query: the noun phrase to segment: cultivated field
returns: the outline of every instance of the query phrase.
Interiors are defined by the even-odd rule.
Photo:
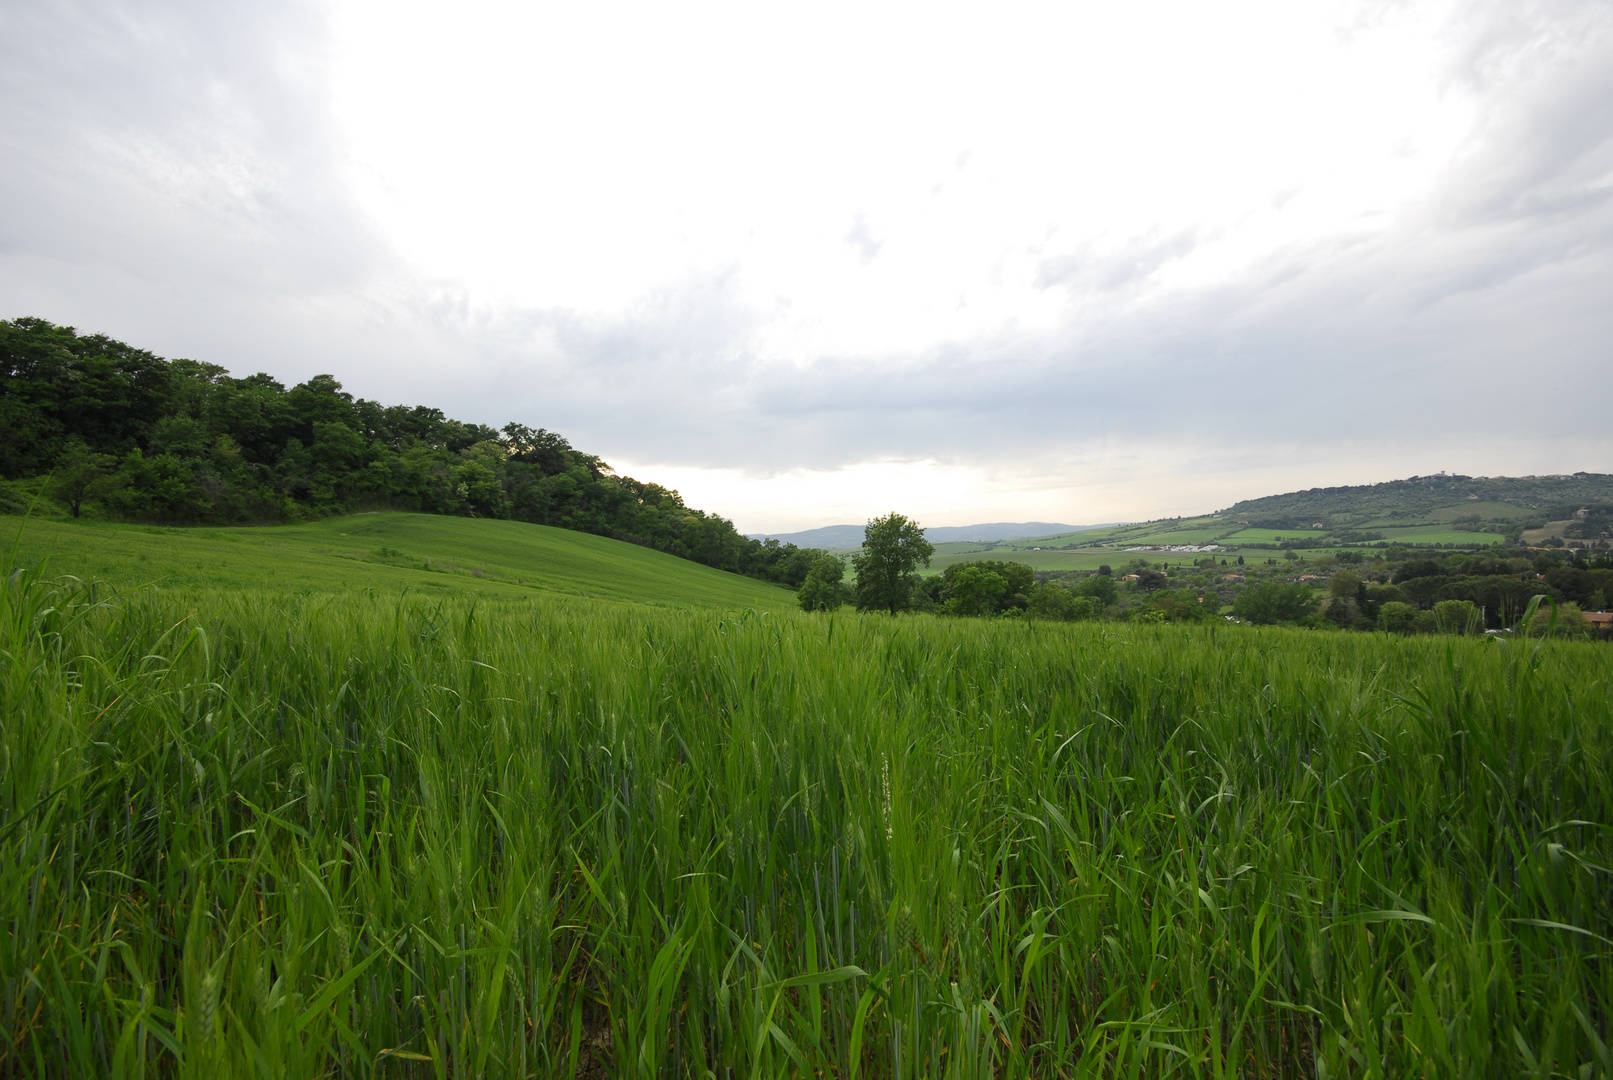
[[[113,595],[13,574],[0,597],[0,902],[8,932],[0,940],[0,1076],[1293,1076],[1608,1076],[1612,1001],[1613,707],[1606,650],[1587,645],[1179,626],[1065,625],[661,608],[530,592],[512,598],[177,588]]]
[[[395,593],[405,589],[443,597],[519,597],[542,591],[646,603],[785,610],[797,607],[793,592],[772,584],[730,574],[652,550],[584,533],[528,523],[401,513],[344,516],[306,525],[236,528],[175,528],[98,523],[0,518],[0,534],[7,543],[20,534],[22,561],[32,563],[49,556],[55,572],[129,588],[149,584],[164,588],[264,588],[283,593],[367,588]]]
[[[1039,570],[1081,570],[1092,571],[1105,564],[1118,564],[1137,556],[1119,555],[1113,551],[1100,550],[1074,551],[1031,551],[1000,548],[995,550],[980,550],[958,553],[939,553],[933,556],[929,567],[920,570],[921,575],[928,576],[943,572],[949,565],[987,560],[1001,560],[1027,564]]]

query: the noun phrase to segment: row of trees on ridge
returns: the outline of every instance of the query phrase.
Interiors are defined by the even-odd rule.
[[[0,323],[0,511],[22,509],[35,494],[52,498],[75,518],[87,513],[119,520],[180,524],[235,524],[289,522],[370,509],[390,509],[527,521],[610,536],[711,566],[797,587],[821,551],[743,537],[728,519],[687,506],[677,491],[617,474],[599,457],[576,450],[562,435],[514,422],[499,429],[455,420],[428,406],[387,406],[352,396],[329,374],[289,388],[265,373],[236,379],[218,365],[190,360],[168,360],[102,335],[84,335],[35,317]]]

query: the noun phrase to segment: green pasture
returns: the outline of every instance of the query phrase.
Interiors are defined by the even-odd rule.
[[[1613,705],[1604,646],[1206,627],[951,620],[631,606],[542,591],[509,596],[240,588],[92,591],[21,571],[0,589],[0,985],[0,1077],[1195,1077],[1608,1076],[1612,999]],[[356,537],[350,520],[311,531],[324,538],[401,545],[407,521]],[[149,532],[178,558],[224,551]]]
[[[1382,532],[1384,542],[1392,543],[1423,544],[1433,543],[1470,545],[1475,544],[1486,545],[1504,543],[1504,538],[1496,534],[1454,530],[1447,526],[1425,526],[1406,528],[1381,528],[1373,530]]]
[[[948,556],[977,554],[987,558],[990,554],[1018,550],[1007,543],[985,543],[970,541],[953,541],[933,544],[936,556]]]
[[[1225,528],[1199,528],[1146,533],[1122,538],[1113,542],[1113,546],[1119,548],[1141,545],[1171,546],[1180,545],[1201,545],[1209,543],[1222,543],[1221,539],[1229,530]]]
[[[1329,534],[1324,530],[1243,528],[1226,534],[1222,543],[1231,546],[1242,544],[1274,544],[1284,540],[1297,540],[1319,538]]]
[[[1056,537],[1014,541],[1017,546],[1029,546],[1050,543],[1059,544],[1072,542],[1122,544],[1162,542],[1173,543],[1195,543],[1200,542],[1191,538],[1173,539],[1177,537],[1209,536],[1224,531],[1213,523],[1197,520],[1166,523],[1162,522],[1142,523],[1099,530],[1092,530]],[[1150,537],[1173,537],[1162,541],[1146,539]]]
[[[0,519],[0,541],[9,546],[20,529],[22,558],[34,562],[49,554],[55,572],[125,587],[264,589],[286,592],[370,589],[394,592],[406,589],[445,596],[513,597],[539,590],[645,603],[781,609],[795,606],[789,590],[604,537],[526,523],[418,514],[386,513],[337,518],[306,525],[245,528],[174,528],[49,520]]]
[[[987,560],[1023,563],[1039,569],[1054,570],[1095,570],[1102,564],[1116,565],[1134,556],[1122,556],[1111,550],[1033,551],[1000,548],[990,551],[980,550],[934,555],[929,567],[919,569],[921,574],[927,576],[944,572],[948,566],[959,563]]]
[[[1490,501],[1471,500],[1432,510],[1425,516],[1429,519],[1448,522],[1456,518],[1476,515],[1485,520],[1508,520],[1515,521],[1537,516],[1537,512],[1512,504]]]

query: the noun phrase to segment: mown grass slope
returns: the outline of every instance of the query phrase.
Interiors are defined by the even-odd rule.
[[[1608,1076],[1612,1007],[1613,701],[1606,651],[1595,646],[1211,627],[1080,625],[656,609],[542,593],[471,603],[361,593],[144,590],[111,603],[17,573],[0,590],[0,998],[0,1076],[532,1076],[1197,1077]]]
[[[55,572],[127,588],[153,584],[163,588],[255,588],[286,592],[361,589],[513,597],[540,590],[643,603],[769,609],[794,607],[794,594],[781,587],[713,569],[645,548],[588,534],[526,523],[418,514],[386,513],[337,518],[306,525],[251,528],[182,528],[94,523],[0,518],[0,543],[8,547],[21,528],[21,559],[32,564],[49,554]]]

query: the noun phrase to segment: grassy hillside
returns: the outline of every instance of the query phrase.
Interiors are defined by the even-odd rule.
[[[981,543],[940,543],[928,573],[939,573],[951,564],[981,559],[1011,560],[1050,570],[1091,570],[1104,563],[1115,564],[1140,556],[1156,561],[1193,561],[1195,553],[1165,551],[1172,546],[1216,544],[1218,557],[1269,557],[1293,546],[1317,555],[1351,549],[1371,551],[1398,544],[1413,549],[1477,549],[1522,542],[1539,543],[1550,537],[1599,541],[1613,528],[1613,476],[1578,472],[1571,476],[1510,478],[1422,477],[1371,485],[1314,489],[1244,501],[1216,514],[1094,528],[1056,535]]]
[[[1221,557],[1270,556],[1275,548],[1298,547],[1319,554],[1349,549],[1379,549],[1392,545],[1433,549],[1476,549],[1517,542],[1540,543],[1549,537],[1599,540],[1613,527],[1613,476],[1580,472],[1571,476],[1510,478],[1420,477],[1374,485],[1314,489],[1244,501],[1215,514],[1082,530],[1058,535],[984,543],[939,543],[931,574],[954,563],[984,558],[1025,562],[1040,569],[1083,570],[1133,557],[1127,549],[1151,549],[1147,557],[1192,560],[1194,553],[1168,553],[1171,546],[1215,544]]]
[[[540,590],[644,603],[775,610],[794,606],[794,594],[777,586],[717,570],[642,547],[584,533],[527,523],[391,512],[336,518],[306,525],[254,528],[182,528],[29,520],[0,517],[0,542],[8,546],[22,528],[21,559],[32,563],[50,554],[54,571],[125,588],[151,584],[166,588],[265,588],[285,592],[365,589],[512,597]]]
[[[1269,630],[658,610],[536,593],[472,605],[346,592],[144,590],[109,606],[22,575],[0,583],[0,936],[0,1076],[349,1077],[1261,1077],[1606,1076],[1613,996],[1607,868],[1613,865],[1613,715],[1604,651],[1584,645]],[[403,518],[363,544],[416,537]],[[343,521],[323,541],[358,540]]]
[[[1570,475],[1531,477],[1473,477],[1454,475],[1415,477],[1376,484],[1319,488],[1241,501],[1222,513],[1229,518],[1255,518],[1280,516],[1337,518],[1356,523],[1382,522],[1391,523],[1408,519],[1434,519],[1442,512],[1521,519],[1548,512],[1563,505],[1613,502],[1613,475],[1580,472]]]

